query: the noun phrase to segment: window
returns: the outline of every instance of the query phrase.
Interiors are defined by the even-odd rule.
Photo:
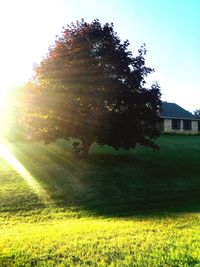
[[[180,120],[178,119],[172,119],[172,129],[175,130],[180,130]]]
[[[191,120],[183,120],[183,129],[186,130],[191,130]]]

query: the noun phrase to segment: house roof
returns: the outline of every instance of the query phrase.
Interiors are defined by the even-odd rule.
[[[174,103],[162,102],[161,107],[161,109],[160,116],[166,118],[172,118],[183,119],[198,120],[198,118],[196,117],[190,112],[184,109],[178,105]]]

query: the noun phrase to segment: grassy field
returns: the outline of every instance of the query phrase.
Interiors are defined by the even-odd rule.
[[[34,143],[28,144],[20,143],[0,148],[0,266],[125,266],[163,266],[182,266],[200,267],[200,136],[163,136],[158,140],[160,151],[156,152],[140,147],[131,152],[121,151],[114,151],[108,147],[101,148],[93,145],[89,159],[75,158],[67,142],[59,141],[54,144],[46,146]]]

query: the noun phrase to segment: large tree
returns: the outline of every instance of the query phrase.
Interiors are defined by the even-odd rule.
[[[54,45],[49,48],[49,52],[35,68],[35,77],[27,87],[27,96],[28,102],[25,122],[30,131],[32,138],[45,141],[45,143],[53,142],[58,138],[65,138],[63,139],[75,138],[79,141],[74,141],[74,148],[75,152],[82,152],[87,154],[91,144],[95,142],[100,145],[110,145],[116,149],[121,148],[129,149],[135,147],[137,143],[141,144],[148,147],[157,148],[153,140],[159,135],[157,124],[160,105],[160,90],[158,84],[153,84],[150,89],[145,88],[145,77],[153,71],[153,69],[146,67],[144,56],[146,51],[144,46],[138,50],[138,54],[135,58],[128,49],[129,44],[128,40],[122,43],[113,28],[113,24],[108,24],[102,25],[97,19],[89,24],[82,20],[63,28],[62,35],[57,37]]]

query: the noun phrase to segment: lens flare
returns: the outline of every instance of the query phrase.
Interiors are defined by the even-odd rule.
[[[5,90],[7,89],[3,86],[1,87],[0,88],[0,142],[5,139],[8,134],[10,126],[10,112],[12,105],[12,100],[9,96],[9,90]]]
[[[48,194],[35,179],[28,171],[18,160],[6,146],[5,144],[0,144],[0,156],[9,163],[12,167],[24,180],[39,198],[42,200],[43,204],[48,203],[50,203],[50,197]]]

